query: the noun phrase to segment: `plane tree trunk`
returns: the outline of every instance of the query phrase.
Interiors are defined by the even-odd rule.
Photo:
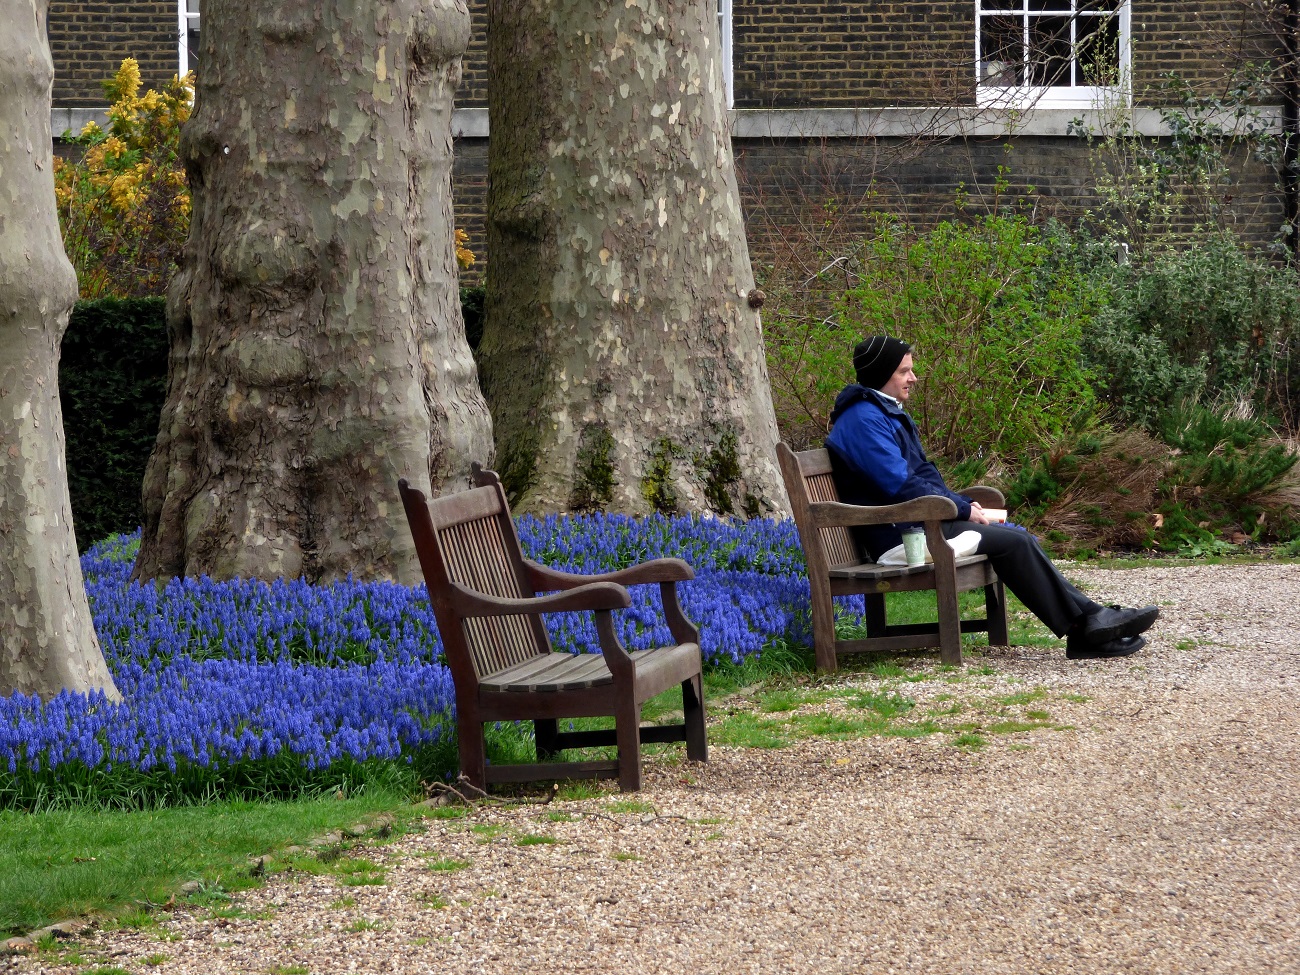
[[[46,35],[47,0],[0,0],[0,179],[0,696],[16,691],[48,698],[62,690],[103,691],[112,699],[120,698],[102,655],[92,623],[77,552],[64,459],[64,428],[57,383],[60,343],[77,295],[77,278],[63,250],[55,206],[51,148],[50,111],[53,70]]]
[[[452,98],[470,28],[463,0],[206,0],[195,111],[182,134],[182,150],[193,197],[192,233],[167,299],[170,342],[169,391],[143,489],[144,527],[137,578],[206,573],[215,577],[394,578],[411,583],[419,576],[396,488],[400,476],[436,494],[468,486],[469,463],[491,459],[492,429],[461,320],[450,191]]]
[[[734,171],[723,88],[715,4],[696,0],[488,0],[490,157],[487,223],[489,266],[480,366],[497,433],[498,469],[521,510],[707,511],[755,514],[787,511],[788,503],[775,461],[776,431],[753,281]]]

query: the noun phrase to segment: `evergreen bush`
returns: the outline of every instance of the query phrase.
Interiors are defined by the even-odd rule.
[[[79,302],[74,308],[63,339],[59,376],[66,440],[67,466],[75,532],[82,552],[95,541],[116,533],[130,533],[141,525],[141,487],[146,466],[158,433],[159,418],[166,398],[168,343],[163,297],[126,299],[110,298]],[[471,344],[475,344],[482,327],[482,288],[461,288],[462,308]]]
[[[66,442],[67,469],[75,532],[81,549],[113,533],[134,531],[141,523],[141,487],[144,471],[158,432],[160,414],[166,395],[168,344],[163,298],[107,299],[76,304],[63,339],[59,376]]]
[[[1083,351],[1101,398],[1113,408],[1117,421],[1138,424],[1158,434],[1169,406],[1190,399],[1246,398],[1260,415],[1292,432],[1300,421],[1295,401],[1300,389],[1295,350],[1300,331],[1300,279],[1296,271],[1247,253],[1231,236],[1215,235],[1182,249],[1163,252],[1143,265],[1118,265],[1104,254],[1093,264],[1092,275],[1108,293],[1083,341]],[[1065,245],[1089,254],[1076,238]]]

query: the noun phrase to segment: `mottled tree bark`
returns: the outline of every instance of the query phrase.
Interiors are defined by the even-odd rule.
[[[499,469],[522,510],[596,507],[632,513],[659,510],[784,512],[788,504],[773,454],[777,437],[757,309],[749,307],[753,281],[736,185],[722,84],[715,3],[692,0],[488,0],[490,148],[486,328],[479,359],[496,427]]]
[[[75,274],[63,250],[54,200],[50,121],[53,70],[46,35],[47,0],[0,0],[0,215],[0,696],[17,691],[49,697],[64,689],[83,692],[100,689],[116,700],[120,697],[108,672],[93,628],[74,537],[64,457],[64,428],[57,383],[60,343],[78,292]]]
[[[491,424],[465,337],[459,302],[450,194],[452,98],[470,28],[464,0],[207,0],[195,111],[181,138],[194,206],[190,240],[168,298],[171,355],[168,397],[144,487],[145,530],[136,571],[138,578],[205,573],[218,577],[394,578],[413,582],[419,574],[395,485],[401,476],[438,494],[468,485],[469,463],[492,456]]]

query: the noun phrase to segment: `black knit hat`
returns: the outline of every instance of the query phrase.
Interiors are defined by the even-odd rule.
[[[854,347],[853,362],[858,384],[878,390],[887,383],[911,348],[908,343],[886,336],[871,336]]]

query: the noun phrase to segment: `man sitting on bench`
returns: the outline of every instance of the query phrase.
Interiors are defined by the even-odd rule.
[[[826,443],[841,501],[852,504],[889,505],[928,495],[946,496],[957,505],[958,518],[943,525],[948,539],[970,530],[981,535],[977,552],[987,556],[999,578],[1057,636],[1066,638],[1069,659],[1122,657],[1138,652],[1147,642],[1141,634],[1158,618],[1158,607],[1128,608],[1098,605],[1062,577],[1032,535],[1018,528],[991,524],[980,504],[950,490],[923,451],[915,423],[903,408],[917,379],[909,344],[886,336],[873,336],[855,346],[853,361],[857,379],[838,395],[831,414],[832,429]],[[854,529],[859,544],[875,558],[901,542],[899,526],[883,525]]]

